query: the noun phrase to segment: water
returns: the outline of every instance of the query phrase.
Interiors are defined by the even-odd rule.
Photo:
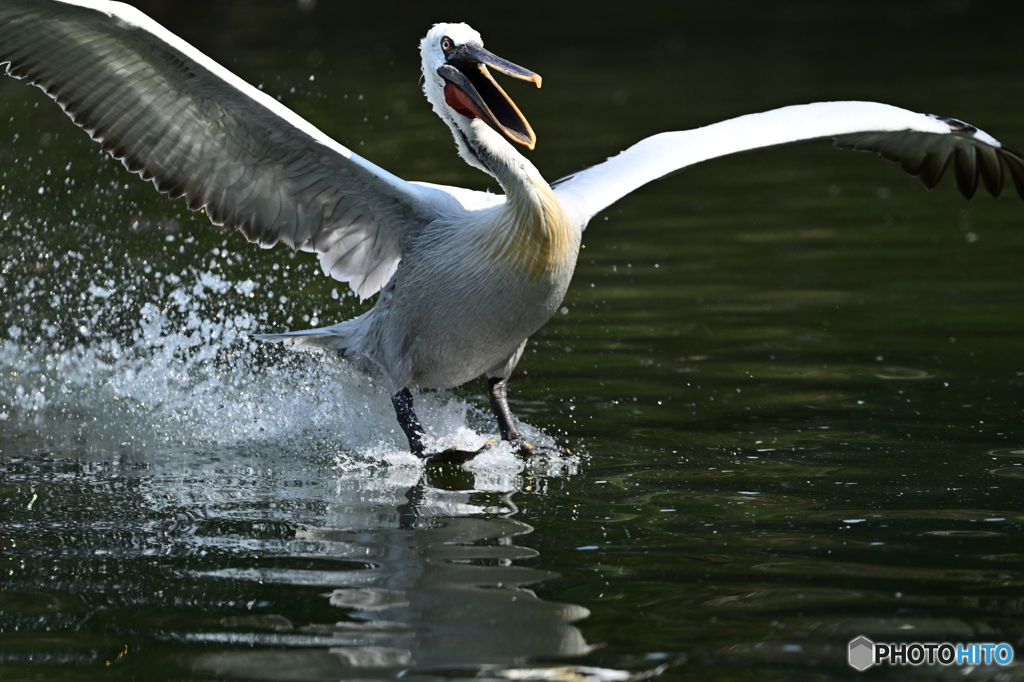
[[[643,189],[596,218],[563,310],[534,338],[511,383],[512,407],[535,439],[563,444],[572,454],[525,463],[500,446],[465,467],[422,467],[407,453],[379,382],[336,359],[255,344],[246,334],[327,323],[364,309],[306,255],[255,248],[221,232],[108,161],[38,91],[4,80],[0,100],[0,310],[0,676],[13,678],[330,679],[473,677],[505,679],[847,679],[846,642],[861,634],[880,641],[1024,642],[1021,480],[1024,476],[1021,203],[1011,195],[962,201],[949,178],[931,194],[878,158],[812,145],[721,160]],[[508,86],[539,135],[534,161],[551,179],[598,161],[648,134],[796,102],[860,97],[963,118],[1014,146],[1024,145],[1018,93],[1024,58],[1012,49],[1022,14],[1017,5],[937,3],[915,9],[872,3],[707,4],[680,9],[589,4],[584,8],[520,7],[520,22],[488,7],[297,6],[265,3],[147,5],[159,20],[365,156],[403,177],[483,188],[487,179],[458,161],[450,137],[418,94],[416,42],[433,20],[466,19],[483,32],[489,48],[544,75],[544,89]],[[497,432],[478,383],[417,397],[434,442],[475,448]],[[1017,679],[1020,669],[890,668],[882,676]]]

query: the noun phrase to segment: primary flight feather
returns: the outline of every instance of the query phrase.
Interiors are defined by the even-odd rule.
[[[827,102],[795,106],[744,116],[693,130],[663,133],[646,139],[605,162],[550,184],[515,147],[533,148],[537,137],[527,120],[491,75],[491,70],[541,86],[541,77],[486,50],[479,34],[465,24],[436,24],[420,43],[424,93],[438,116],[450,127],[463,160],[497,179],[504,195],[402,180],[348,150],[269,96],[252,87],[132,7],[103,0],[0,0],[0,60],[8,74],[42,88],[110,154],[173,198],[184,196],[191,209],[204,209],[215,224],[240,230],[249,240],[268,247],[280,242],[316,254],[325,273],[348,284],[362,298],[380,293],[375,305],[361,316],[324,328],[260,336],[264,339],[323,346],[369,360],[384,375],[411,451],[420,457],[463,459],[475,454],[450,450],[427,453],[422,429],[413,409],[411,387],[449,388],[486,374],[490,401],[503,439],[523,454],[529,452],[508,406],[507,381],[529,338],[558,309],[573,274],[583,229],[595,214],[642,185],[695,163],[734,153],[812,139],[833,139],[837,147],[876,152],[933,187],[952,164],[959,190],[970,199],[980,183],[995,197],[1008,175],[1018,194],[1024,199],[1024,157],[968,123],[871,102]]]

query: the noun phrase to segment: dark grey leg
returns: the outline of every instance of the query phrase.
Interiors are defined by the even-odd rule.
[[[408,387],[396,394],[392,398],[398,420],[408,439],[411,452],[416,456],[429,462],[465,462],[472,458],[489,447],[489,442],[476,451],[464,451],[453,447],[440,452],[426,453],[423,441],[425,432],[413,409],[413,399]]]
[[[525,441],[516,425],[515,421],[508,404],[507,395],[507,378],[490,377],[488,381],[488,391],[491,408],[497,419],[502,440],[510,442],[514,450],[524,456],[543,454],[559,456],[569,452],[556,447],[542,446],[535,446]]]
[[[497,419],[502,439],[517,444],[522,444],[522,437],[516,425],[507,400],[507,378],[492,377],[488,379],[488,390],[491,408]]]
[[[424,431],[418,419],[413,410],[413,398],[408,388],[404,388],[392,397],[398,421],[408,439],[411,452],[418,457],[424,457],[424,450],[423,439]]]

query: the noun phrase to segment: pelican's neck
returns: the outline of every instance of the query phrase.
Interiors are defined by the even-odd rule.
[[[467,160],[473,165],[482,168],[496,179],[506,194],[506,200],[499,210],[498,218],[493,224],[492,243],[495,248],[495,256],[517,269],[524,270],[534,277],[544,276],[567,267],[572,271],[579,246],[579,239],[560,201],[536,167],[510,144],[481,122],[473,122],[480,124],[473,139],[466,139]]]
[[[497,180],[509,199],[518,198],[525,191],[528,195],[534,185],[548,185],[534,165],[517,151],[515,147],[477,118],[466,129],[452,121],[447,121],[452,129],[460,154],[467,163],[489,174]]]

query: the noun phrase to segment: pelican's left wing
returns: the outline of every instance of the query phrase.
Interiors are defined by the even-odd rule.
[[[657,134],[640,142],[607,161],[553,183],[556,192],[577,225],[584,226],[598,212],[646,183],[697,163],[730,154],[814,139],[833,138],[837,147],[875,152],[898,163],[909,173],[920,177],[929,190],[938,183],[951,160],[954,164],[958,188],[968,199],[974,195],[980,179],[993,197],[998,195],[1003,185],[1005,164],[1018,194],[1024,199],[1024,157],[977,128],[953,119],[912,112],[888,105],[868,102],[825,102],[789,107],[743,116],[693,130]]]
[[[185,196],[191,209],[205,208],[213,223],[241,230],[249,240],[267,247],[280,241],[299,249],[317,252],[324,272],[348,284],[363,298],[379,290],[396,268],[403,250],[449,199],[444,193],[405,182],[346,149],[268,95],[252,87],[132,7],[103,0],[0,0],[0,68],[41,88],[114,157],[172,197]]]

